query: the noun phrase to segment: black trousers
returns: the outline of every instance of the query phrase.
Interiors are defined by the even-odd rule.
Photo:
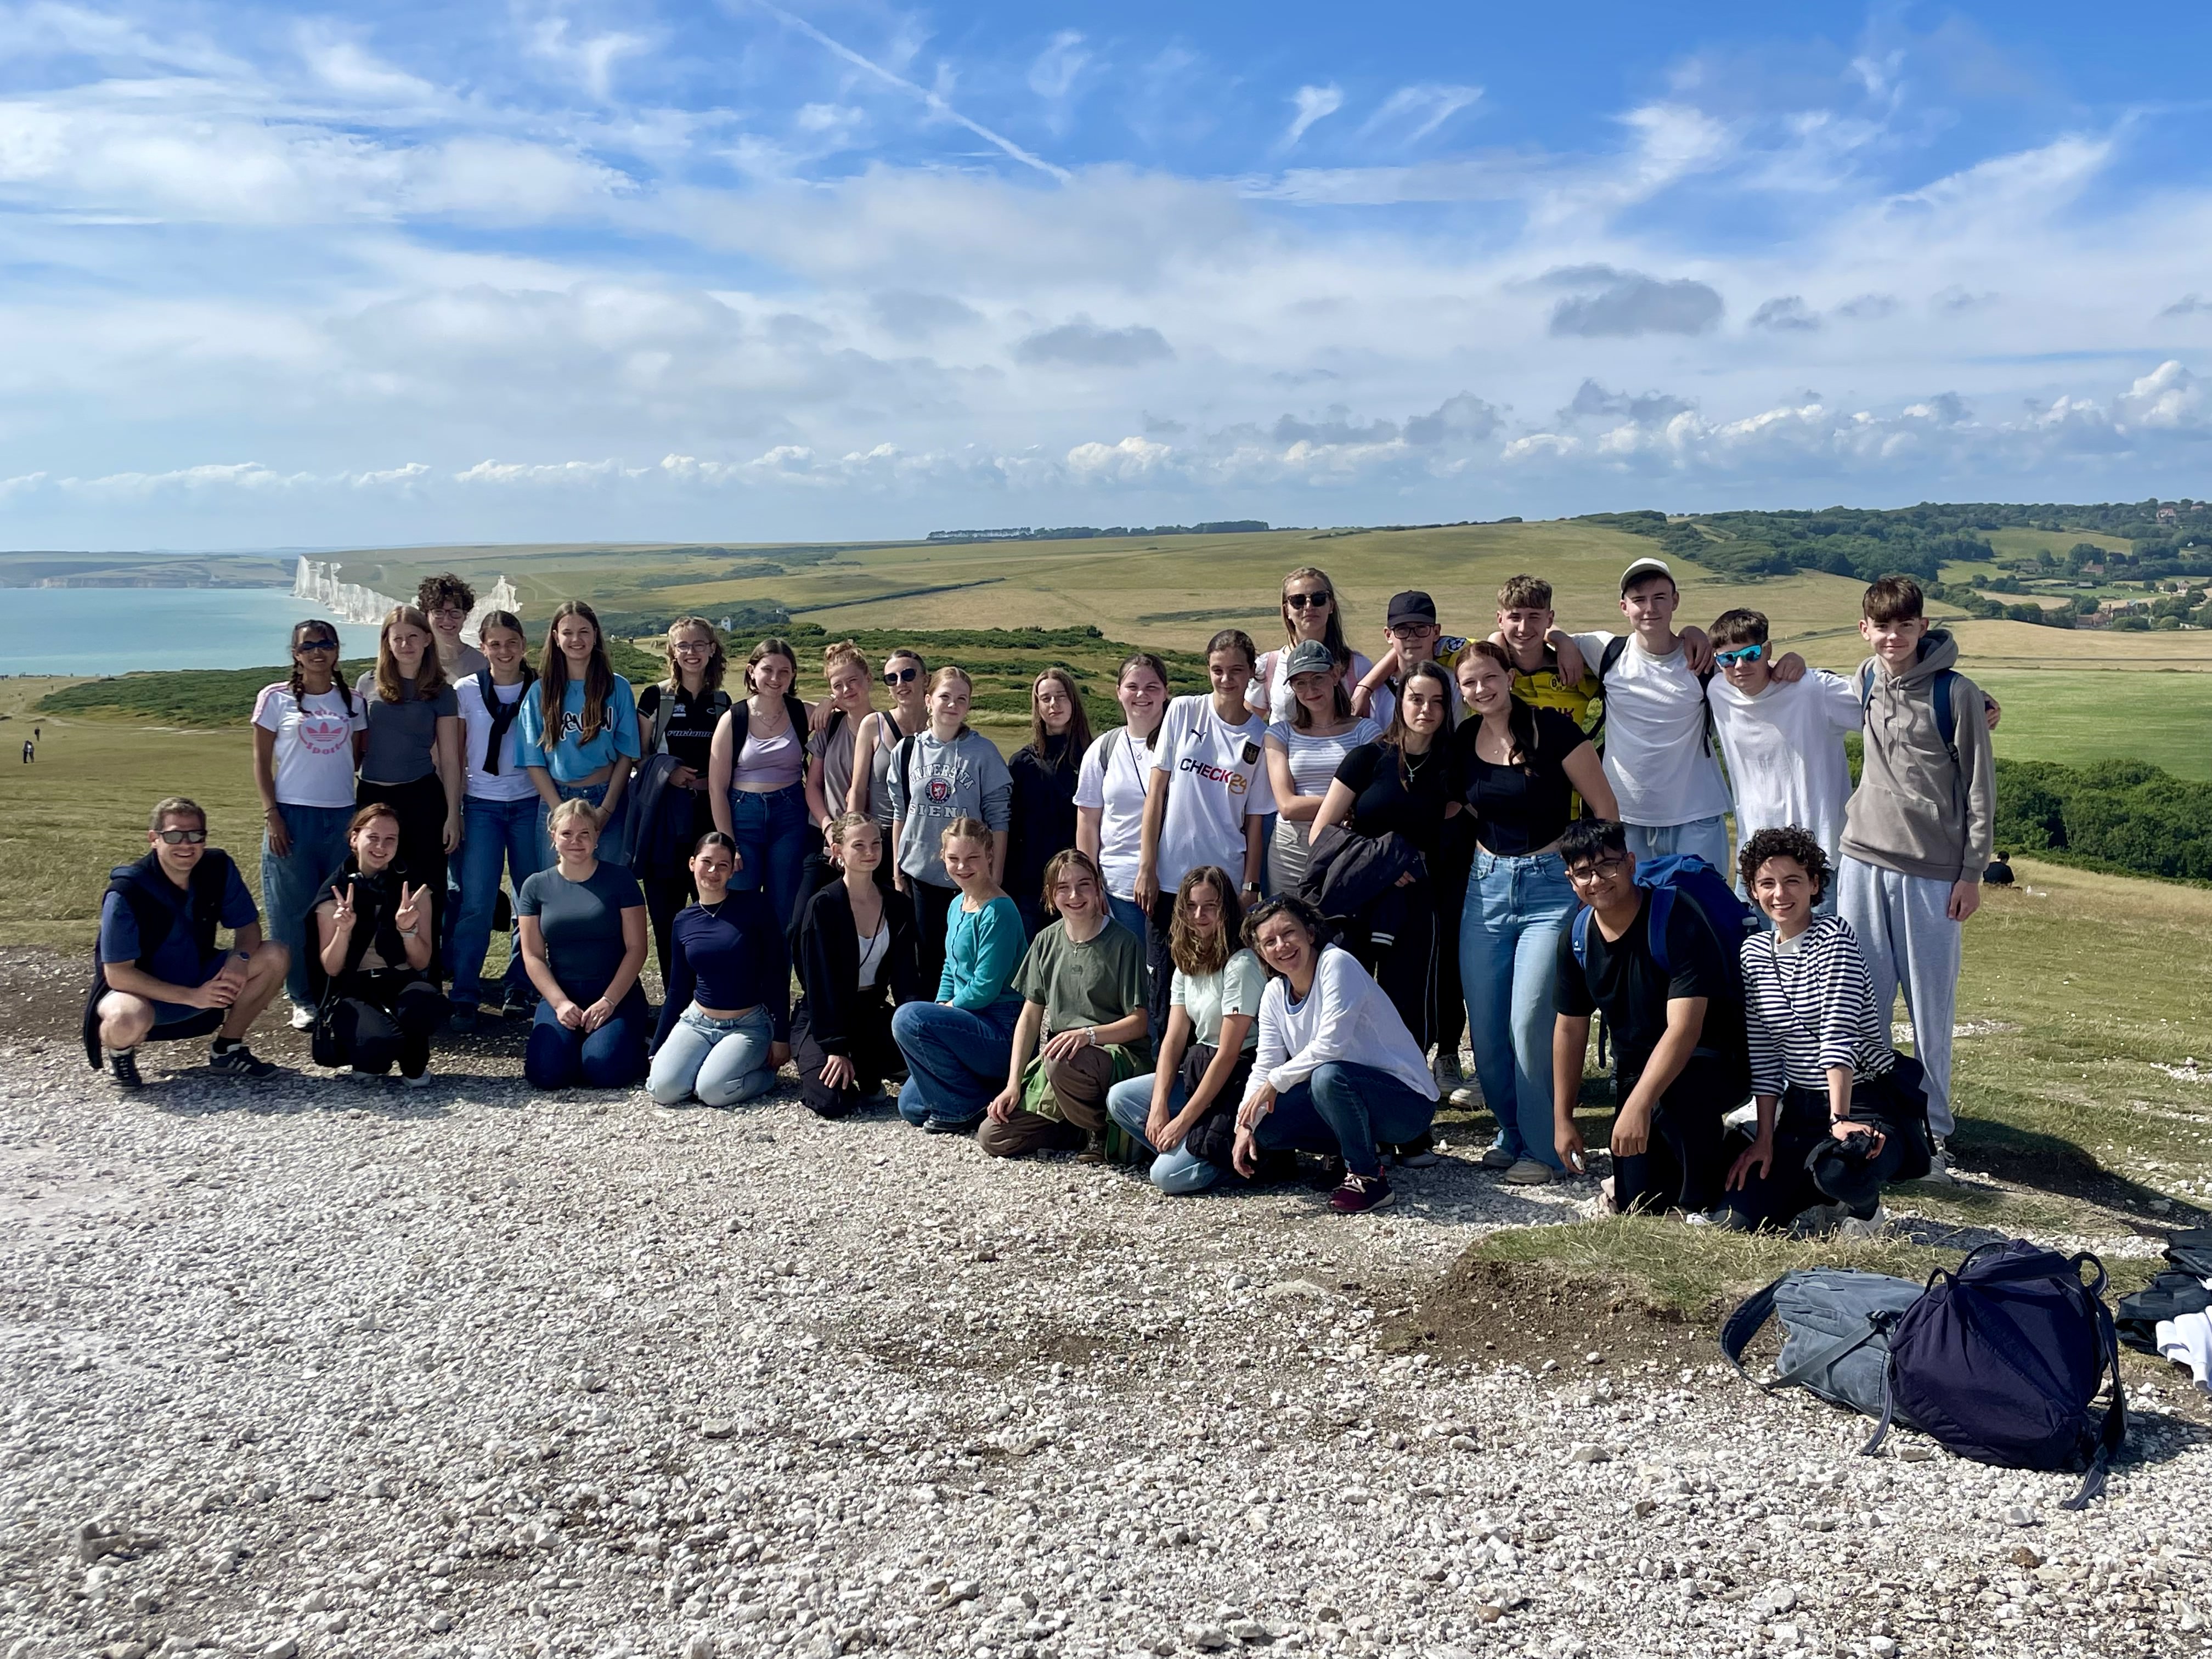
[[[1431,861],[1437,947],[1434,1042],[1441,1050],[1456,1055],[1466,1033],[1467,1011],[1461,975],[1458,943],[1475,841],[1473,816],[1464,812],[1446,820],[1438,851]]]
[[[1662,1097],[1653,1115],[1644,1152],[1613,1158],[1614,1203],[1619,1211],[1674,1208],[1702,1213],[1721,1204],[1727,1173],[1724,1114],[1741,1103],[1741,1092],[1722,1066],[1695,1057]],[[1617,1083],[1620,1099],[1632,1092],[1635,1079],[1623,1076]]]
[[[382,1075],[396,1064],[404,1076],[420,1076],[427,1068],[432,1036],[447,1018],[451,1005],[434,982],[425,977],[407,974],[369,973],[354,975],[346,988],[356,994],[339,997],[331,1012],[331,1029],[338,1048],[334,1064],[352,1066],[359,1072]]]
[[[1438,1025],[1437,1001],[1441,994],[1440,952],[1434,898],[1429,884],[1425,878],[1378,902],[1370,913],[1382,937],[1370,933],[1353,941],[1354,951],[1389,1000],[1418,1046],[1425,1052]]]
[[[1747,1227],[1786,1229],[1806,1209],[1833,1201],[1819,1187],[1808,1164],[1809,1157],[1832,1134],[1826,1091],[1792,1085],[1785,1087],[1778,1113],[1773,1161],[1766,1176],[1752,1175],[1742,1187],[1726,1194],[1722,1202]],[[1915,1150],[1910,1129],[1870,1121],[1869,1127],[1886,1130],[1882,1150],[1869,1161],[1868,1170],[1883,1187],[1894,1178]],[[1855,1113],[1880,1080],[1868,1080],[1854,1085]],[[1855,1207],[1854,1213],[1871,1217],[1879,1206],[1879,1199]]]
[[[445,977],[442,952],[447,902],[447,860],[443,842],[447,804],[442,781],[434,773],[404,784],[380,784],[361,779],[356,788],[356,807],[380,802],[395,809],[400,829],[398,857],[410,884],[428,886],[433,913],[430,933],[434,955],[427,974],[434,980]]]
[[[951,905],[960,897],[957,887],[939,886],[920,878],[908,876],[908,887],[916,908],[921,985],[925,994],[934,1000],[945,961],[947,922]]]
[[[661,811],[668,811],[679,795],[690,798],[690,822],[684,841],[684,861],[673,870],[636,871],[644,894],[663,985],[666,985],[672,958],[671,925],[676,914],[696,896],[696,886],[687,863],[701,836],[714,827],[707,792],[672,790],[663,794]]]
[[[807,1000],[802,998],[793,1015],[791,1040],[793,1059],[801,1081],[803,1103],[819,1115],[834,1118],[849,1115],[866,1097],[882,1092],[885,1077],[904,1071],[906,1065],[891,1035],[892,1005],[886,989],[880,986],[857,992],[846,1055],[855,1069],[854,1083],[842,1090],[830,1090],[819,1075],[829,1056],[815,1036]]]
[[[1147,1008],[1151,1033],[1155,1044],[1165,1032],[1170,1012],[1174,964],[1170,949],[1170,934],[1176,896],[1174,888],[1164,888],[1157,896],[1148,913],[1145,944],[1148,971]],[[1241,927],[1242,912],[1237,913],[1234,925]]]

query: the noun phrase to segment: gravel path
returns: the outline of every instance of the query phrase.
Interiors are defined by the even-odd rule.
[[[206,1651],[276,1656],[956,1655],[1048,1659],[1229,1650],[1358,1655],[2185,1654],[2203,1647],[2212,1437],[2149,1401],[2110,1501],[2077,1516],[2057,1509],[2072,1480],[1963,1464],[1905,1436],[1878,1460],[1853,1456],[1865,1427],[1801,1395],[1769,1400],[1745,1388],[1698,1333],[1565,1304],[1540,1334],[1497,1279],[1454,1269],[1482,1229],[1571,1216],[1580,1193],[1514,1194],[1456,1158],[1407,1176],[1395,1209],[1347,1221],[1306,1190],[1164,1202],[1126,1173],[1055,1158],[1010,1168],[884,1118],[821,1124],[787,1095],[738,1112],[660,1110],[643,1097],[538,1097],[507,1077],[454,1075],[422,1091],[310,1074],[239,1086],[189,1072],[126,1100],[94,1079],[67,1042],[43,1034],[0,1047],[0,1659]],[[1471,1317],[1437,1329],[1456,1284]]]

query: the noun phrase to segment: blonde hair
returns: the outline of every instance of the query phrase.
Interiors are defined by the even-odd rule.
[[[823,648],[823,666],[825,677],[848,662],[858,665],[866,673],[873,675],[866,656],[852,640],[844,640],[831,643]]]
[[[941,831],[939,840],[939,853],[940,858],[945,846],[957,838],[976,842],[988,850],[993,846],[993,832],[986,823],[972,817],[963,815],[953,818]]]
[[[1078,848],[1065,848],[1053,855],[1047,864],[1042,874],[1041,899],[1043,910],[1048,915],[1058,916],[1060,913],[1054,898],[1054,890],[1059,880],[1072,869],[1090,875],[1102,894],[1105,891],[1103,878],[1097,864],[1087,854]]]
[[[578,817],[592,817],[595,811],[591,803],[580,797],[566,799],[551,808],[548,815],[548,829],[550,833]]]
[[[436,649],[435,636],[423,612],[415,605],[404,604],[396,606],[386,615],[380,629],[374,684],[380,701],[392,704],[402,701],[402,676],[390,643],[390,634],[396,626],[410,626],[422,630],[427,641],[414,680],[416,699],[431,700],[447,688],[447,680]]]
[[[956,678],[968,690],[972,702],[974,689],[972,677],[963,669],[956,665],[946,665],[935,671],[929,679],[929,694],[933,699],[936,690],[950,680]],[[971,729],[964,719],[955,738],[968,735]]]
[[[827,827],[828,840],[832,848],[842,853],[845,847],[848,837],[852,831],[863,827],[875,830],[878,832],[879,842],[884,838],[882,833],[883,828],[867,812],[847,811],[832,818]]]

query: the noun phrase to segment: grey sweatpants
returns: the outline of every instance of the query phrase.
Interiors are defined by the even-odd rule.
[[[1950,1083],[1957,984],[1961,963],[1963,926],[1947,916],[1952,883],[1910,876],[1844,857],[1841,860],[1838,908],[1858,939],[1871,977],[1875,1005],[1887,1021],[1901,987],[1914,1033],[1914,1052],[1924,1071],[1929,1131],[1947,1138],[1954,1130]]]

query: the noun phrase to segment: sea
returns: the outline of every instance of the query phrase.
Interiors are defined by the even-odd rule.
[[[137,671],[191,668],[282,667],[289,663],[289,636],[294,623],[318,614],[317,606],[283,588],[0,587],[0,674],[111,675]],[[341,624],[338,629],[345,659],[374,656],[379,632],[376,624]]]

